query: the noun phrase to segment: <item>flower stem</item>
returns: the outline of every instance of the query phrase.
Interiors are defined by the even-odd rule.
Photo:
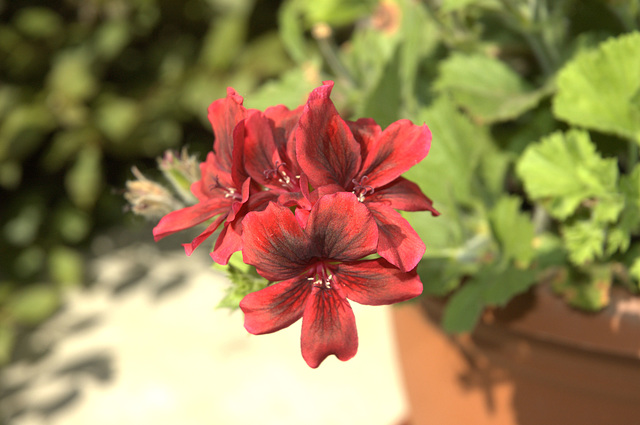
[[[321,52],[327,63],[336,76],[342,80],[343,84],[349,87],[353,87],[356,86],[355,81],[341,60],[338,55],[337,48],[333,40],[331,27],[324,23],[318,23],[312,29],[312,35],[317,41]]]

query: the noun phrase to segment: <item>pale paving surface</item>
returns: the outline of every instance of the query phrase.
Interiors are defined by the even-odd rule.
[[[244,330],[242,313],[213,309],[222,296],[222,289],[226,283],[224,276],[211,269],[206,252],[187,258],[181,251],[162,251],[150,244],[138,244],[111,251],[107,242],[104,252],[92,265],[97,283],[89,290],[70,293],[66,310],[56,316],[35,337],[36,346],[51,347],[51,352],[36,362],[15,364],[0,375],[0,388],[19,388],[0,400],[0,412],[25,412],[9,421],[10,425],[125,425],[129,424],[172,425],[210,424],[217,425],[317,425],[388,425],[400,423],[406,409],[396,364],[388,307],[369,307],[353,304],[360,337],[359,352],[353,360],[342,362],[331,356],[316,370],[310,369],[301,358],[299,345],[300,323],[272,335],[251,336]],[[123,276],[131,275],[133,262],[142,276],[128,286],[122,284]],[[140,272],[140,265],[150,268],[148,273]]]

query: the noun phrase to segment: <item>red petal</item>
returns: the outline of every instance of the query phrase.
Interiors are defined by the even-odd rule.
[[[300,167],[308,177],[312,186],[317,187],[328,184],[334,183],[346,188],[356,176],[361,164],[360,145],[355,139],[347,124],[339,115],[329,97],[333,86],[333,82],[325,82],[325,84],[312,92],[301,116],[296,133],[296,145],[297,157]]]
[[[220,216],[215,220],[199,235],[190,243],[181,244],[185,250],[186,255],[189,256],[192,254],[195,249],[214,233],[223,221],[227,218],[226,214]]]
[[[216,163],[214,152],[209,152],[205,161],[200,164],[201,178],[191,185],[191,191],[200,201],[204,201],[210,198],[220,197],[224,197],[227,188],[233,188],[234,184],[230,174],[221,170]]]
[[[403,272],[384,259],[371,260],[337,264],[333,269],[335,283],[341,285],[342,290],[347,298],[361,304],[370,305],[385,305],[408,300],[421,294],[423,288],[420,279],[415,270],[408,272]]]
[[[244,313],[244,325],[248,332],[255,334],[271,333],[287,327],[302,317],[308,297],[312,287],[305,278],[296,277],[267,287],[261,290],[246,295],[240,302],[240,307]]]
[[[367,157],[367,147],[372,145],[378,137],[379,138],[382,131],[379,125],[371,118],[361,118],[354,122],[346,121],[355,138],[361,146],[362,155],[363,159]]]
[[[264,115],[270,120],[272,125],[275,143],[281,154],[287,150],[287,146],[292,137],[294,130],[298,123],[300,117],[304,108],[304,104],[294,110],[290,110],[282,104],[265,109]]]
[[[317,252],[311,244],[294,215],[289,209],[270,202],[264,212],[252,212],[246,215],[243,224],[243,259],[245,263],[253,265],[262,276],[271,281],[278,281],[292,278],[300,274],[308,267],[310,259],[318,256]]]
[[[392,181],[421,161],[428,153],[431,143],[431,133],[427,125],[419,126],[414,125],[408,120],[399,120],[389,125],[378,138],[364,138],[365,145],[363,149],[366,153],[360,176],[368,176],[366,184],[374,188],[382,186]]]
[[[272,129],[267,118],[257,110],[254,114],[253,110],[244,121],[245,134],[244,145],[244,156],[246,169],[250,176],[261,185],[277,189],[281,189],[280,185],[272,178],[267,178],[264,172],[277,169],[276,164],[281,164],[283,161],[279,154],[278,150],[273,137]]]
[[[317,368],[326,357],[333,354],[343,361],[349,360],[356,354],[358,346],[358,338],[354,314],[347,300],[341,296],[337,290],[317,287],[313,287],[304,310],[302,326],[302,334],[301,338],[302,356],[310,367]]]
[[[378,236],[377,226],[371,214],[366,206],[357,200],[354,194],[347,192],[341,192],[321,197],[316,203],[310,213],[305,231],[322,258],[343,261],[356,260],[375,252]]]
[[[236,218],[234,221],[225,223],[223,229],[217,239],[213,250],[210,254],[213,261],[219,264],[226,265],[233,253],[242,250],[242,218]]]
[[[233,135],[233,131],[238,122],[242,120],[245,116],[246,110],[242,105],[243,99],[234,89],[229,87],[226,98],[215,101],[208,107],[208,118],[212,126],[215,137],[213,148],[216,158],[216,162],[219,168],[230,175],[232,166]]]
[[[392,208],[407,211],[430,211],[435,217],[440,214],[433,206],[432,200],[425,196],[418,185],[400,176],[392,182],[380,188],[377,188],[373,194],[367,196],[365,202],[377,202],[382,203]]]
[[[169,235],[195,226],[217,215],[222,214],[226,215],[231,206],[231,200],[218,197],[178,210],[172,212],[164,216],[154,228],[153,233],[156,242]]]
[[[377,223],[379,237],[377,251],[381,256],[397,267],[406,272],[414,269],[422,258],[426,250],[426,247],[418,235],[408,222],[397,212],[394,209],[380,203],[371,202],[367,204]]]

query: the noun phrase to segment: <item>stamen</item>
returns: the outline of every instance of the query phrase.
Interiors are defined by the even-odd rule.
[[[368,179],[367,175],[361,177],[360,182],[352,178],[352,182],[354,185],[352,192],[356,195],[359,202],[363,202],[367,194],[373,194],[375,190],[372,186],[366,185],[365,183]]]
[[[268,169],[263,171],[263,174],[266,179],[278,178],[278,182],[285,187],[291,183],[291,178],[287,174],[285,170],[279,168],[286,166],[285,162],[276,161],[275,165],[275,169]]]
[[[333,277],[332,273],[325,277],[317,275],[316,273],[315,277],[308,277],[307,280],[311,282],[313,286],[327,289],[331,289],[331,282]],[[323,269],[322,274],[325,274],[325,271]]]

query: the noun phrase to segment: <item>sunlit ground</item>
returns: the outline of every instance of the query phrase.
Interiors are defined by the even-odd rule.
[[[102,238],[93,246],[99,256],[91,264],[95,283],[88,289],[69,293],[67,306],[32,337],[24,360],[17,362],[1,373],[0,410],[12,425],[214,424],[232,425],[237,424],[319,425],[344,424],[391,425],[401,422],[406,409],[395,361],[388,308],[354,305],[360,340],[359,352],[353,360],[342,362],[331,356],[316,370],[310,369],[302,359],[299,345],[300,323],[275,334],[252,337],[244,330],[242,313],[213,309],[222,296],[226,283],[224,275],[211,269],[205,249],[188,259],[181,250],[161,250],[151,243],[139,243],[117,248],[110,239]]]

